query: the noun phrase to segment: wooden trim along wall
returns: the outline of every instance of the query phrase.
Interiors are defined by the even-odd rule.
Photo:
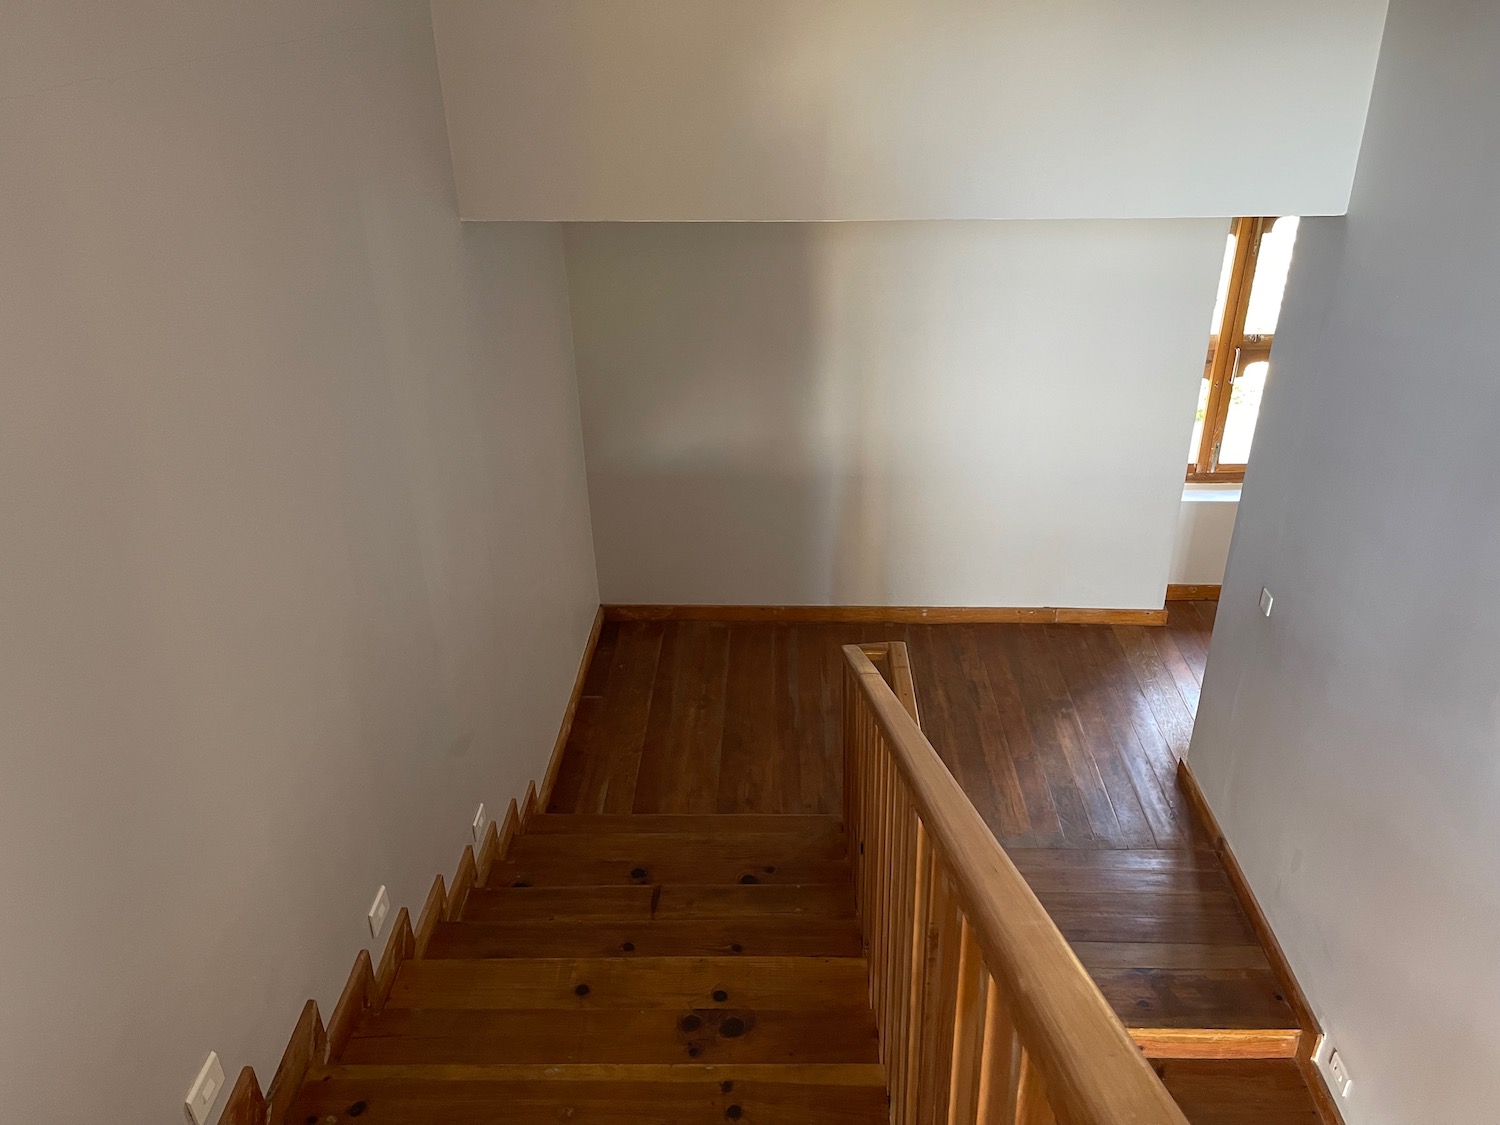
[[[1169,584],[1166,589],[1165,601],[1207,600],[1218,601],[1222,588],[1221,584]]]
[[[1041,607],[854,606],[681,605],[606,604],[601,608],[606,620],[619,622],[642,621],[702,621],[744,623],[891,623],[914,624],[989,623],[1031,623],[1165,625],[1167,613],[1164,609],[1108,609]]]
[[[543,779],[539,794],[540,807],[545,809],[549,803],[573,724],[575,714],[582,694],[591,660],[599,639],[606,614],[605,607],[601,605],[596,612],[590,634],[585,646],[577,671],[575,680]]]
[[[1285,992],[1286,998],[1302,1030],[1295,1057],[1324,1125],[1344,1125],[1342,1116],[1330,1090],[1312,1056],[1321,1034],[1321,1028],[1278,940],[1256,898],[1187,760],[1182,758],[1178,765],[1179,786],[1201,827],[1211,839],[1236,896],[1244,910]]]
[[[603,606],[596,613],[540,792],[533,781],[520,801],[512,798],[499,828],[492,819],[477,853],[466,844],[451,880],[446,885],[441,873],[435,878],[414,928],[406,906],[397,911],[379,966],[373,966],[367,950],[358,950],[349,977],[325,1027],[315,1000],[307,1000],[270,1085],[263,1094],[253,1068],[243,1067],[227,1099],[218,1125],[290,1125],[285,1118],[309,1071],[326,1065],[331,1058],[337,1058],[365,1010],[379,1010],[385,1004],[402,961],[423,958],[439,922],[457,919],[473,887],[485,885],[495,860],[504,854],[514,836],[523,835],[532,816],[546,808],[605,616]]]
[[[388,998],[402,961],[423,958],[440,921],[456,919],[473,887],[484,885],[497,858],[504,854],[514,836],[523,835],[528,821],[541,808],[534,783],[521,803],[512,798],[500,827],[491,820],[477,855],[471,844],[464,847],[452,880],[446,886],[442,874],[437,875],[414,928],[406,906],[397,912],[378,968],[373,967],[367,950],[360,949],[346,984],[325,1027],[316,1002],[308,999],[264,1097],[252,1067],[243,1068],[226,1102],[219,1125],[291,1125],[286,1117],[308,1074],[338,1057],[364,1011],[381,1009]]]

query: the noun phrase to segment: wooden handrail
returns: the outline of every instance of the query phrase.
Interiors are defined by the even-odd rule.
[[[920,729],[905,644],[847,646],[844,719],[845,807],[861,925],[869,948],[872,998],[891,1087],[893,1123],[1009,1125],[1186,1125],[1186,1119],[1061,934]]]

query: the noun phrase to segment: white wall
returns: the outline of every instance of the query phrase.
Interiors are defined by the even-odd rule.
[[[569,225],[566,242],[601,595],[611,602],[1161,607],[1180,499],[1183,468],[1224,239],[1224,221],[1180,222]]]
[[[419,904],[434,873],[453,867],[478,800],[497,808],[545,766],[596,603],[560,239],[555,228],[462,226],[455,217],[436,68],[425,3],[194,5],[141,2],[6,5],[0,32],[0,353],[0,951],[0,1117],[12,1122],[180,1122],[181,1098],[209,1048],[268,1079],[307,996],[330,1011],[366,931],[363,912],[382,881],[397,904]]]
[[[1495,957],[1500,911],[1500,457],[1494,435],[1500,404],[1494,345],[1495,303],[1500,290],[1500,227],[1494,216],[1500,173],[1500,6],[1453,0],[1395,0],[1349,217],[1303,223],[1233,546],[1190,759],[1287,952],[1355,1079],[1345,1113],[1350,1125],[1489,1125],[1500,1102],[1500,982]],[[1256,613],[1262,584],[1277,598],[1270,621]]]
[[[1250,9],[1234,0],[777,0],[432,0],[461,212],[474,219],[657,220],[1163,217],[1343,213],[1356,158],[1387,0],[1261,0]]]
[[[1172,584],[1222,584],[1238,508],[1239,488],[1190,485],[1183,491],[1167,581]]]

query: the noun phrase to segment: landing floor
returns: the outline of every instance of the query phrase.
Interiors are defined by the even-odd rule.
[[[1068,625],[733,624],[673,622],[606,623],[593,661],[549,811],[627,813],[840,812],[842,644],[903,639],[909,646],[924,730],[1128,1026],[1172,1028],[1296,1028],[1282,988],[1176,783],[1176,764],[1189,742],[1216,604],[1172,603],[1167,627]]]
[[[1188,748],[1216,603],[1172,603],[1168,626],[819,624],[783,625],[676,622],[606,623],[593,659],[552,803],[552,812],[839,812],[841,645],[866,641],[904,640],[910,648],[925,732],[1006,847],[1129,848],[1184,847],[1194,844],[1192,819],[1175,783],[1176,761]]]

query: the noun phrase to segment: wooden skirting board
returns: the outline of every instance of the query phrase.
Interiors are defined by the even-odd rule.
[[[1165,625],[1167,616],[1166,609],[1112,609],[1033,607],[867,606],[675,605],[611,604],[601,607],[606,620],[621,622],[658,621],[698,621],[744,623],[891,623],[914,624],[997,623]]]
[[[1211,839],[1235,894],[1244,910],[1276,974],[1286,991],[1286,998],[1302,1030],[1295,1054],[1296,1061],[1325,1125],[1343,1125],[1342,1116],[1322,1073],[1311,1058],[1322,1030],[1281,947],[1187,761],[1183,758],[1178,764],[1179,786],[1200,825]]]
[[[1222,587],[1221,584],[1168,584],[1165,596],[1166,601],[1219,600]]]
[[[473,888],[486,882],[492,866],[540,807],[534,783],[521,803],[512,799],[500,827],[491,820],[477,855],[471,845],[465,846],[452,880],[446,884],[441,874],[437,875],[414,928],[406,906],[397,912],[378,968],[373,967],[367,950],[358,951],[349,978],[325,1026],[315,1000],[307,1001],[264,1097],[252,1068],[244,1067],[227,1101],[219,1125],[288,1125],[286,1116],[309,1071],[324,1067],[339,1055],[363,1012],[383,1008],[402,962],[423,957],[439,921],[456,918]]]
[[[372,965],[368,952],[362,948],[355,957],[353,968],[325,1028],[316,1001],[307,1000],[278,1067],[264,1095],[252,1067],[245,1067],[239,1074],[220,1118],[220,1125],[287,1125],[286,1116],[309,1070],[326,1066],[331,1058],[337,1058],[363,1012],[383,1008],[402,961],[422,958],[440,921],[457,919],[474,886],[483,886],[497,857],[503,855],[513,837],[523,834],[532,816],[544,810],[558,771],[591,659],[606,615],[602,606],[596,613],[540,792],[533,781],[520,802],[512,798],[499,828],[492,819],[477,853],[466,844],[452,878],[446,885],[442,875],[437,875],[414,927],[406,906],[396,913],[379,967]]]
[[[544,811],[548,807],[572,728],[575,714],[584,688],[590,663],[599,639],[606,614],[605,607],[600,606],[595,615],[591,631],[578,667],[575,680],[543,779],[539,795],[539,807]]]

